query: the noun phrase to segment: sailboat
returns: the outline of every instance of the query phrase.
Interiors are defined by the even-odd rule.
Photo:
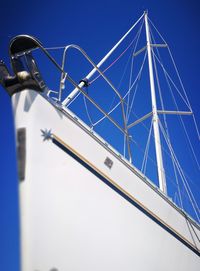
[[[11,40],[9,50],[13,76],[2,60],[0,64],[0,82],[11,97],[15,122],[18,165],[20,212],[21,271],[33,270],[42,271],[85,270],[89,271],[148,270],[192,270],[200,270],[200,238],[199,209],[187,182],[171,143],[168,130],[162,125],[160,116],[171,115],[192,115],[197,129],[197,124],[188,99],[185,93],[179,95],[189,109],[184,111],[159,108],[156,92],[160,85],[156,84],[157,72],[154,60],[162,61],[155,52],[160,49],[165,50],[168,46],[166,42],[156,43],[152,38],[148,13],[144,13],[97,65],[81,47],[72,44],[63,47],[63,57],[60,65],[49,51],[57,48],[45,48],[36,38],[26,35],[18,35]],[[129,62],[133,63],[133,59],[143,56],[147,62],[151,111],[140,117],[136,116],[132,122],[129,115],[135,96],[131,91],[134,85],[132,72],[133,64],[131,69],[128,92],[122,94],[107,75],[108,69],[114,66],[131,48],[131,55]],[[177,193],[178,202],[173,201],[168,195],[167,173],[164,166],[162,142],[164,138],[169,148],[176,179],[178,184],[177,174],[181,175],[185,189],[188,193],[196,218],[191,218],[183,208],[180,188]],[[134,131],[131,135],[132,128],[144,122],[150,119],[150,128],[141,168],[135,167],[136,154],[132,145],[135,144]],[[69,51],[74,51],[82,57],[82,61],[89,63],[91,70],[83,79],[75,80],[66,67]],[[145,175],[149,156],[148,151],[151,138],[154,142],[157,186]],[[112,56],[138,26],[139,31],[134,39],[113,60]],[[51,89],[43,78],[44,73],[60,80],[56,91]],[[110,87],[106,97],[98,93],[99,102],[95,101],[95,93],[93,86],[99,79],[101,89]],[[145,45],[136,52],[140,31],[145,27]],[[44,59],[51,64],[50,70],[41,72],[38,67]],[[140,79],[144,60],[135,81]],[[167,70],[164,70],[168,81],[173,82],[168,75]],[[105,64],[110,58],[112,62],[105,68]],[[111,103],[111,93],[115,95]],[[34,56],[39,55],[38,63]],[[101,105],[104,101],[110,106]],[[75,73],[80,72],[77,66]],[[80,115],[74,113],[78,109]],[[102,127],[96,128],[100,122]],[[120,113],[120,120],[116,120]],[[55,71],[51,73],[52,66]],[[119,140],[123,142],[121,147]]]

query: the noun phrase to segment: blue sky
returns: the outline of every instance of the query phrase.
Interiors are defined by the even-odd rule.
[[[38,38],[46,47],[61,46],[72,43],[80,45],[97,63],[105,54],[140,16],[144,10],[148,9],[150,18],[163,34],[169,44],[174,56],[194,111],[196,114],[197,121],[200,126],[200,76],[199,71],[200,55],[199,51],[200,45],[199,25],[200,25],[199,9],[200,5],[198,0],[178,0],[174,1],[154,0],[134,0],[130,1],[126,0],[96,1],[64,1],[51,1],[46,2],[36,1],[25,2],[21,1],[5,2],[1,8],[0,53],[0,59],[3,59],[8,65],[8,45],[11,38],[19,34],[29,34]],[[0,86],[0,198],[0,270],[13,271],[19,271],[19,241],[18,202],[16,168],[16,156],[14,142],[14,127],[11,107],[10,98]],[[197,192],[197,201],[200,202],[200,196]],[[199,188],[199,181],[195,186]],[[195,148],[200,148],[196,143]],[[196,137],[194,133],[191,138]]]

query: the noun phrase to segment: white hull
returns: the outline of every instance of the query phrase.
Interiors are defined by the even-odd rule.
[[[141,271],[171,270],[194,271],[200,270],[200,245],[198,239],[200,235],[200,228],[192,220],[187,220],[181,211],[175,206],[126,161],[121,158],[111,147],[105,145],[98,136],[91,133],[83,124],[68,113],[64,114],[35,92],[30,90],[26,90],[12,96],[15,117],[16,129],[26,127],[26,155],[25,180],[20,182],[19,187],[20,192],[21,228],[21,261],[22,271],[48,271],[55,267],[60,271],[130,271],[134,270]],[[43,141],[41,130],[51,130],[55,140]],[[107,157],[113,161],[113,165],[110,170],[104,163]]]

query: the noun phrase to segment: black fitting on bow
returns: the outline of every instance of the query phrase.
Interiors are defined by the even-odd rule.
[[[88,87],[90,84],[89,80],[86,78],[82,78],[84,79],[81,79],[79,83],[83,83],[82,82],[84,83],[84,87]]]

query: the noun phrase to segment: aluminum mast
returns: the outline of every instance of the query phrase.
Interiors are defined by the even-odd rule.
[[[159,187],[166,195],[167,193],[166,180],[165,173],[163,165],[163,160],[161,146],[160,140],[159,123],[158,113],[156,101],[155,86],[154,81],[153,66],[152,61],[151,42],[149,28],[148,19],[148,15],[146,11],[144,16],[145,20],[146,37],[147,45],[148,60],[149,72],[150,85],[151,93],[152,106],[153,120],[153,127],[154,131],[155,147],[156,153],[157,167],[159,183]]]

